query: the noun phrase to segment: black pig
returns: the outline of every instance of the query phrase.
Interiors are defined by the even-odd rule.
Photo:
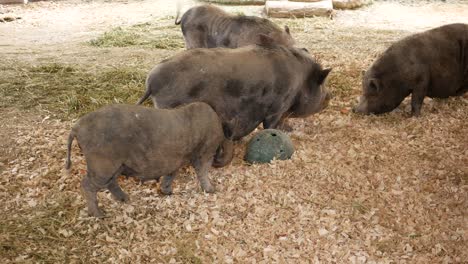
[[[464,94],[468,89],[468,24],[449,24],[407,37],[391,45],[373,64],[365,74],[362,82],[363,94],[358,105],[353,109],[357,112],[367,114],[371,113],[378,114],[388,112],[394,109],[402,102],[404,98],[411,94],[411,101],[412,115],[416,116],[420,115],[421,108],[425,96],[436,98],[446,98],[450,96],[458,96]]]

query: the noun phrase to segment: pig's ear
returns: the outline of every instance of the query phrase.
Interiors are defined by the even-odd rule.
[[[285,32],[289,35],[291,35],[290,32],[290,30],[288,26],[286,24],[284,27]]]
[[[274,41],[270,36],[263,34],[259,34],[258,37],[256,44],[260,46],[269,46],[273,45]]]
[[[333,68],[326,68],[328,69],[321,70],[319,73],[318,80],[318,84],[321,85],[325,80],[328,75],[332,69]]]
[[[377,79],[373,78],[369,80],[369,92],[374,93],[378,93],[380,89],[379,81]]]

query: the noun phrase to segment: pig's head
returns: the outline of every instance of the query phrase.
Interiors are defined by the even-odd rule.
[[[284,30],[271,32],[268,36],[273,39],[276,44],[285,46],[292,47],[295,43],[295,42],[290,33],[289,27],[285,25]]]
[[[359,100],[359,102],[353,109],[354,112],[366,114],[380,114],[392,111],[394,109],[399,105],[410,92],[405,85],[399,76],[400,74],[397,69],[381,72],[376,71],[373,67],[364,74],[362,82],[362,95]]]
[[[281,53],[289,55],[289,59],[296,60],[295,65],[298,67],[294,69],[294,74],[302,81],[294,92],[294,98],[290,107],[285,114],[289,117],[296,118],[304,118],[320,111],[326,107],[331,97],[331,95],[325,87],[325,81],[332,68],[323,69],[315,60],[305,48],[286,47],[279,45],[269,36],[260,33],[256,44],[264,47],[275,48]]]
[[[325,86],[325,81],[332,68],[324,69],[318,64],[310,58],[309,62],[312,66],[310,70],[307,73],[301,88],[298,92],[290,109],[289,110],[289,117],[295,118],[296,117],[306,117],[315,113],[319,112],[327,106],[332,96]],[[305,49],[298,49],[299,52],[306,53],[310,57],[311,57]]]

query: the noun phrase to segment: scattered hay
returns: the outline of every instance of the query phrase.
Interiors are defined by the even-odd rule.
[[[169,34],[163,34],[157,39],[159,40],[150,43],[149,46],[153,48],[162,49],[180,49],[185,47],[185,43],[183,42],[183,38],[179,38],[181,37]]]
[[[97,47],[124,47],[137,45],[137,40],[139,36],[137,33],[128,30],[124,30],[120,27],[119,27],[107,32],[106,32],[101,36],[97,38],[90,41],[90,45]]]
[[[0,95],[3,99],[0,103],[0,108],[15,106],[22,109],[33,109],[52,114],[59,118],[71,118],[79,116],[111,103],[135,103],[144,91],[144,84],[147,72],[136,68],[119,68],[105,69],[100,72],[93,72],[75,65],[69,65],[54,63],[35,66],[28,66],[18,65],[14,68],[4,69],[4,74],[0,75]]]
[[[119,27],[115,28],[88,42],[90,45],[96,47],[125,47],[136,46],[141,47],[174,50],[184,48],[185,44],[180,32],[180,28],[173,23],[173,19],[168,17],[165,24],[162,25],[158,22],[154,23],[146,22],[148,23],[137,24],[127,28]]]

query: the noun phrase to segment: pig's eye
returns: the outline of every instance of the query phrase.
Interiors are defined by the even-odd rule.
[[[373,80],[371,80],[369,84],[369,92],[372,93],[377,93],[379,92],[379,88],[375,81]]]

